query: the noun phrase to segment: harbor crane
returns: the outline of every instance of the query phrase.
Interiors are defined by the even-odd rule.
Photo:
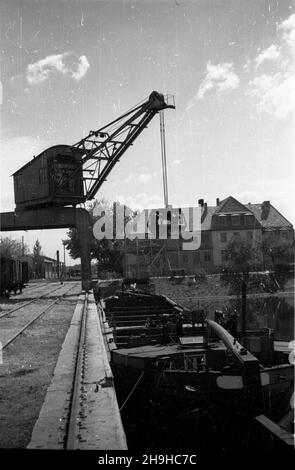
[[[106,179],[111,170],[134,141],[157,113],[160,112],[160,119],[162,116],[163,110],[169,108],[175,108],[174,104],[168,104],[162,94],[155,91],[150,94],[147,101],[131,110],[105,126],[96,131],[91,131],[89,135],[74,145],[74,147],[83,150],[84,154],[82,158],[83,172],[90,174],[83,177],[85,184],[85,196],[87,200],[93,199],[96,193]],[[171,98],[171,94],[167,99]]]
[[[173,95],[164,96],[154,90],[146,100],[128,111],[108,124],[94,131],[90,131],[88,135],[73,145],[57,145],[46,150],[14,173],[14,185],[16,209],[21,210],[36,208],[73,205],[74,206],[85,201],[92,200],[114,167],[127,150],[147,126],[156,114],[168,108],[175,108]]]

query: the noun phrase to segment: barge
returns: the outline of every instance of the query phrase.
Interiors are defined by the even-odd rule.
[[[114,339],[110,353],[110,362],[113,370],[123,420],[127,427],[127,433],[135,434],[136,446],[142,426],[142,439],[146,440],[146,426],[153,430],[149,439],[155,444],[155,435],[159,446],[164,430],[175,435],[169,445],[173,446],[179,437],[180,428],[188,446],[206,448],[213,435],[220,443],[220,449],[259,447],[294,446],[294,419],[292,397],[294,390],[294,366],[288,362],[287,350],[275,351],[273,339],[268,331],[246,333],[246,337],[234,336],[220,323],[206,318],[203,311],[190,312],[166,297],[133,290],[121,292],[102,301],[102,309],[113,331]],[[192,430],[187,436],[186,429]]]

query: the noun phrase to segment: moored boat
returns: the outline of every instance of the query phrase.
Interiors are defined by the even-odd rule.
[[[242,340],[237,333],[235,337],[223,326],[216,321],[205,319],[204,312],[188,312],[180,306],[161,296],[150,296],[136,292],[126,292],[105,301],[106,316],[112,323],[115,339],[120,339],[110,352],[111,364],[115,377],[119,401],[123,418],[131,429],[141,409],[144,417],[142,422],[147,422],[153,414],[156,423],[162,422],[161,429],[171,422],[172,417],[198,414],[198,421],[203,423],[198,434],[205,435],[204,428],[208,427],[210,436],[214,430],[227,434],[231,442],[236,439],[242,447],[249,441],[249,430],[255,428],[253,421],[269,435],[282,436],[283,444],[290,444],[293,437],[290,402],[294,387],[294,368],[286,359],[286,351],[274,351],[272,336],[266,331],[248,333]],[[231,426],[234,421],[239,430],[239,437]],[[249,346],[254,345],[254,354],[249,350]],[[129,323],[124,325],[124,317]],[[125,336],[122,342],[122,332]]]

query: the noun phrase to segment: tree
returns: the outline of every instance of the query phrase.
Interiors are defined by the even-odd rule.
[[[271,233],[270,235],[264,237],[261,248],[263,253],[264,259],[266,265],[271,265],[272,269],[276,264],[288,264],[294,262],[294,242],[293,238],[289,240],[282,240],[278,239],[275,235]]]
[[[123,239],[116,240],[114,236],[116,225],[116,212],[114,215],[113,204],[105,199],[101,199],[99,202],[97,201],[89,206],[88,210],[93,223],[89,230],[90,249],[91,259],[97,260],[99,269],[101,271],[115,271],[119,276],[123,274]],[[103,216],[113,218],[114,222],[114,226],[113,237],[109,239],[104,238],[100,240],[96,239],[93,234],[93,224]],[[68,239],[63,241],[70,255],[74,259],[80,258],[80,244],[77,228],[71,228],[67,233]],[[97,204],[103,205],[105,209],[104,215],[99,216],[95,215],[95,208]],[[129,207],[125,212],[127,215],[124,221],[125,223],[131,219],[135,214]],[[119,202],[115,202],[120,208],[124,207]]]
[[[9,258],[18,258],[29,253],[29,249],[27,245],[22,243],[21,241],[13,239],[9,237],[1,237],[0,240],[0,252],[1,256]]]
[[[255,254],[251,244],[247,241],[239,237],[235,237],[228,243],[226,251],[228,262],[229,267],[233,270],[246,270],[250,265],[253,258]]]
[[[39,240],[37,239],[34,245],[33,250],[33,256],[34,270],[37,278],[43,277],[42,276],[42,249]]]

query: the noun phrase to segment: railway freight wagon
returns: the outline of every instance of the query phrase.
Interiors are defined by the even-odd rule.
[[[81,159],[84,152],[81,150],[68,145],[56,145],[44,151],[13,174],[16,210],[21,210],[53,206],[58,206],[75,205],[85,201],[83,186],[83,173],[81,165]]]
[[[0,280],[0,284],[1,296],[9,297],[10,294],[13,290],[16,294],[17,291],[21,292],[23,288],[28,281],[28,263],[24,261],[19,260],[5,257],[0,257],[0,273],[1,275]]]

